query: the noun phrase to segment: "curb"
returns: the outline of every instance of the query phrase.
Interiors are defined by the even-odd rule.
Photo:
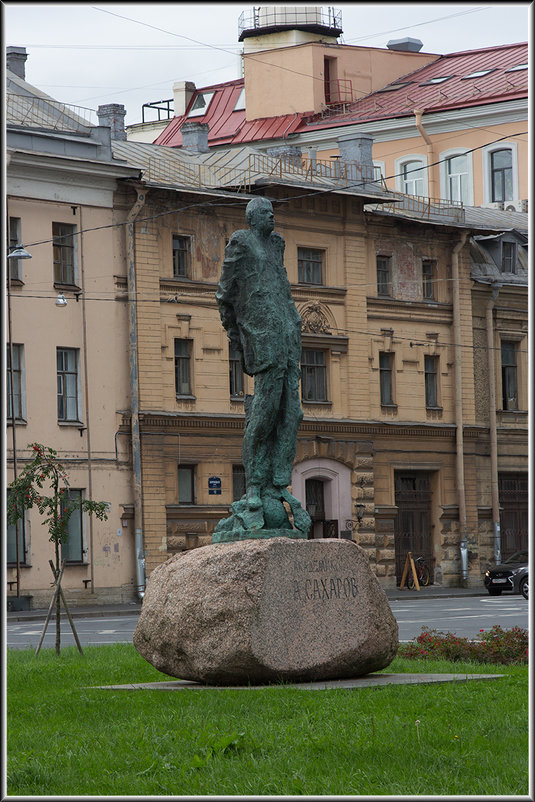
[[[404,601],[422,599],[445,599],[486,596],[485,589],[436,588],[435,590],[422,589],[421,591],[414,591],[385,590],[388,601]],[[113,606],[77,607],[69,607],[72,618],[114,617],[139,614],[141,610],[141,604],[135,603]],[[7,612],[6,617],[7,622],[45,621],[48,609],[37,609],[26,611]],[[61,620],[68,620],[65,611],[62,607]],[[51,620],[55,617],[54,611]]]

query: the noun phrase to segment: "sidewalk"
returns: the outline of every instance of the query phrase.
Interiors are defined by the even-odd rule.
[[[385,590],[386,594],[389,601],[410,601],[414,600],[487,596],[484,586],[480,588],[452,588],[434,585],[419,589],[420,591],[395,588]],[[115,605],[69,606],[72,618],[101,617],[113,617],[139,614],[141,607],[141,603],[133,602]],[[48,608],[25,611],[6,612],[7,622],[41,621],[45,620]],[[67,617],[62,605],[62,619]],[[55,616],[54,609],[51,617]]]

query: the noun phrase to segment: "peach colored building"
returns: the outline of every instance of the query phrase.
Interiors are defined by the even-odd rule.
[[[69,540],[61,551],[66,563],[62,587],[73,605],[125,601],[136,598],[136,558],[133,525],[124,514],[133,497],[131,442],[119,432],[122,412],[130,407],[127,304],[115,302],[115,273],[125,274],[124,227],[118,228],[113,196],[119,182],[137,173],[112,157],[110,128],[92,126],[79,109],[68,108],[34,89],[24,79],[24,71],[8,69],[7,122],[7,193],[6,210],[10,250],[22,243],[32,258],[8,260],[10,272],[8,307],[11,314],[11,343],[7,331],[8,361],[6,464],[6,483],[21,472],[33,453],[28,444],[37,442],[55,449],[68,473],[72,493],[109,503],[108,520],[100,521],[84,514],[74,514],[69,525]],[[49,606],[52,576],[48,562],[55,555],[42,519],[34,507],[20,524],[18,552],[14,525],[6,531],[8,599],[11,605]],[[8,67],[16,67],[9,59],[23,48],[8,48]],[[10,344],[14,361],[10,365]]]
[[[248,144],[267,153],[280,146],[291,150],[295,157],[323,171],[357,159],[340,140],[362,138],[362,147],[371,147],[378,180],[380,175],[388,188],[414,195],[461,202],[465,205],[528,211],[528,49],[527,42],[448,54],[426,53],[420,40],[409,37],[391,40],[385,48],[342,45],[337,39],[342,29],[342,12],[322,7],[269,7],[244,12],[239,23],[239,37],[243,44],[243,77],[238,80],[197,89],[192,83],[174,83],[174,115],[162,132],[161,121],[153,131],[155,143],[180,148],[182,124],[193,119],[209,125],[209,147],[224,148]],[[147,140],[150,131],[130,125],[128,137]]]

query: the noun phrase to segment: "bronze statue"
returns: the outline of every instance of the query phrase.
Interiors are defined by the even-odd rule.
[[[285,243],[283,237],[274,231],[274,217],[271,201],[259,196],[248,203],[245,214],[250,230],[239,230],[233,234],[226,248],[221,276],[216,295],[222,321],[232,346],[240,352],[244,371],[255,378],[254,396],[245,398],[246,421],[242,452],[246,478],[246,493],[243,499],[232,505],[234,516],[219,522],[213,539],[237,539],[242,529],[247,537],[274,536],[266,531],[283,530],[295,532],[292,536],[307,536],[311,519],[297,500],[287,491],[295,455],[298,428],[303,416],[299,395],[301,344],[301,318],[295,306],[283,261]],[[291,507],[295,530],[288,517],[283,501]],[[224,532],[229,536],[216,537]]]

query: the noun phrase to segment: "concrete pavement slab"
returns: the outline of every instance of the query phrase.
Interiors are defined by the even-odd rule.
[[[203,684],[184,680],[180,680],[105,686],[91,686],[97,689],[117,691],[118,690],[160,690],[169,691],[202,689],[207,690],[254,690],[270,688],[292,688],[300,690],[354,689],[392,685],[440,683],[449,682],[464,682],[470,680],[486,680],[500,678],[506,675],[498,674],[448,674],[378,673],[352,679],[331,680],[301,683],[275,683],[267,685],[216,686]]]

